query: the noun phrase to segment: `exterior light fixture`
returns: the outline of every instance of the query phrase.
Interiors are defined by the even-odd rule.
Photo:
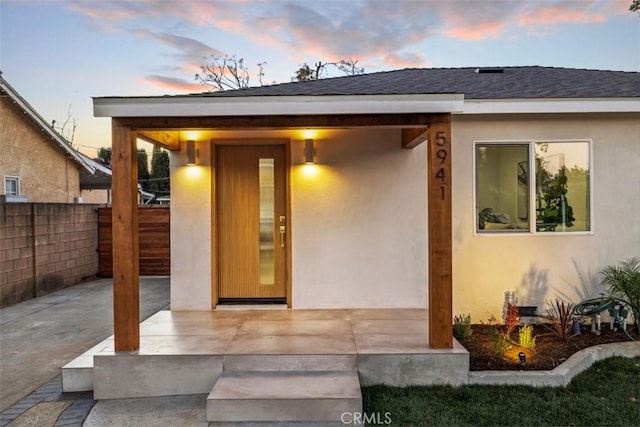
[[[520,363],[521,366],[524,366],[526,362],[526,356],[524,352],[520,352],[518,355],[518,356]]]
[[[187,165],[195,165],[196,163],[196,159],[197,155],[196,151],[195,142],[194,140],[187,140],[186,143]]]
[[[305,164],[313,164],[314,162],[314,156],[315,152],[314,147],[314,140],[309,138],[304,140],[304,158]]]

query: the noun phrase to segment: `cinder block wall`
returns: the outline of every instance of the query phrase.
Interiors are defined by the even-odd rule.
[[[76,284],[86,278],[94,276],[98,273],[98,234],[97,205],[75,204],[20,203],[0,203],[0,307],[4,307]]]

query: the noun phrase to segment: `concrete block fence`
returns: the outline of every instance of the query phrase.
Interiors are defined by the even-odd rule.
[[[98,271],[98,228],[97,205],[81,204],[26,203],[0,203],[0,307],[8,306],[76,284],[86,278],[95,276]]]

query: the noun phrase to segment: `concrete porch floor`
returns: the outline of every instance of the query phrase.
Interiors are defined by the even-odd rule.
[[[441,384],[458,385],[468,383],[469,359],[467,351],[455,340],[453,349],[432,349],[428,347],[427,310],[419,309],[258,310],[160,311],[140,325],[140,348],[138,352],[115,353],[111,336],[62,368],[63,388],[64,392],[94,390],[94,399],[112,399],[211,393],[210,397],[220,397],[225,401],[236,398],[224,396],[237,388],[244,375],[252,375],[252,381],[265,382],[273,375],[289,375],[288,379],[277,380],[285,384],[298,379],[292,378],[302,372],[305,376],[298,381],[308,389],[309,377],[319,384],[338,382],[344,373],[353,373],[358,389],[360,385],[385,384],[399,386]],[[287,386],[285,392],[290,398],[297,394]],[[317,390],[318,395],[327,395],[330,390]],[[322,379],[318,375],[335,375],[332,379]]]

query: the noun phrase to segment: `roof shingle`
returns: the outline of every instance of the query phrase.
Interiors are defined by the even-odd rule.
[[[465,99],[511,99],[562,98],[640,97],[640,72],[609,71],[533,66],[503,67],[480,68],[476,67],[454,68],[413,68],[352,76],[337,77],[305,82],[294,82],[229,91],[195,94],[191,96],[230,97],[354,95],[378,95],[395,94],[399,95],[420,94],[464,94]]]

